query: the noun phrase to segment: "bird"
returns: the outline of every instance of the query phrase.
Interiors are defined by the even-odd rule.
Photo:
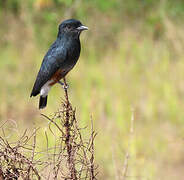
[[[63,87],[64,83],[60,81],[61,79],[65,77],[70,70],[74,67],[78,60],[80,55],[81,48],[80,39],[80,35],[82,31],[87,30],[88,30],[88,27],[83,25],[79,20],[73,19],[66,19],[68,20],[64,20],[60,25],[59,24],[57,37],[53,44],[51,45],[43,59],[41,66],[36,78],[30,97],[39,95],[40,93],[39,105],[39,109],[44,109],[47,105],[47,100],[48,94],[52,86],[56,84],[57,83],[61,84]]]

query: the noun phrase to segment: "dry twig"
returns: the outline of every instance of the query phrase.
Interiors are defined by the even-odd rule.
[[[125,157],[124,165],[123,166],[122,179],[125,180],[127,176],[128,166],[128,162],[130,158],[130,149],[133,137],[134,129],[134,110],[132,110],[132,113],[130,125],[130,136],[129,140],[128,147]]]
[[[69,100],[68,91],[66,87],[66,80],[64,79],[65,88],[64,89],[65,97],[61,104],[61,108],[56,112],[54,113],[53,117],[49,117],[43,114],[40,114],[49,121],[49,131],[45,131],[46,142],[46,146],[45,150],[38,152],[36,146],[36,135],[39,128],[35,129],[33,133],[29,137],[27,134],[27,130],[25,130],[22,136],[16,142],[10,143],[8,141],[5,137],[5,133],[3,127],[5,126],[6,122],[0,125],[0,129],[2,129],[3,136],[0,136],[0,180],[5,180],[3,179],[12,180],[17,179],[20,177],[25,180],[38,179],[53,179],[76,180],[85,179],[96,180],[97,172],[97,167],[94,161],[95,158],[94,153],[94,141],[97,134],[94,131],[92,119],[91,120],[91,135],[88,141],[83,139],[81,132],[87,128],[79,128],[77,119],[75,115],[76,111],[73,108]],[[55,141],[54,147],[49,147],[50,137],[53,136]]]

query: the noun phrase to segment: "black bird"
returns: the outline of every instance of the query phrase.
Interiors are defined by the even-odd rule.
[[[80,55],[81,46],[79,37],[82,31],[88,29],[88,27],[84,26],[80,21],[73,19],[69,19],[64,21],[60,24],[56,41],[52,44],[45,56],[42,63],[32,90],[30,97],[39,95],[40,93],[39,108],[40,109],[42,109],[46,107],[47,103],[47,99],[48,93],[50,89],[54,84],[58,83],[62,85],[64,84],[60,81],[60,80],[65,77],[68,72],[74,67]]]

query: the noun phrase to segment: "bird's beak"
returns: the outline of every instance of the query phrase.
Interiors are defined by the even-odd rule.
[[[80,26],[76,29],[80,31],[87,30],[88,30],[88,27],[83,25]]]

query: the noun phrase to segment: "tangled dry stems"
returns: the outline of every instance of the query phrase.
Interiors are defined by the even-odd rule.
[[[64,87],[65,97],[63,101],[62,99],[61,107],[51,118],[43,114],[41,115],[49,121],[49,132],[45,131],[46,142],[47,146],[45,151],[37,151],[36,144],[36,135],[39,128],[35,129],[33,133],[29,137],[26,130],[17,142],[11,143],[6,139],[5,132],[0,138],[0,180],[7,180],[22,179],[26,180],[37,179],[59,179],[68,180],[70,179],[75,180],[86,179],[95,180],[98,173],[97,171],[97,167],[94,162],[94,140],[97,134],[95,132],[93,128],[93,123],[91,119],[91,135],[86,141],[83,137],[81,132],[87,128],[79,128],[77,119],[76,118],[76,110],[74,109],[69,101],[68,92]],[[54,147],[49,147],[50,136],[53,136],[55,140],[55,144]],[[3,133],[4,132],[3,127],[6,125],[4,124],[0,127]],[[66,82],[64,79],[65,87],[66,87]]]

